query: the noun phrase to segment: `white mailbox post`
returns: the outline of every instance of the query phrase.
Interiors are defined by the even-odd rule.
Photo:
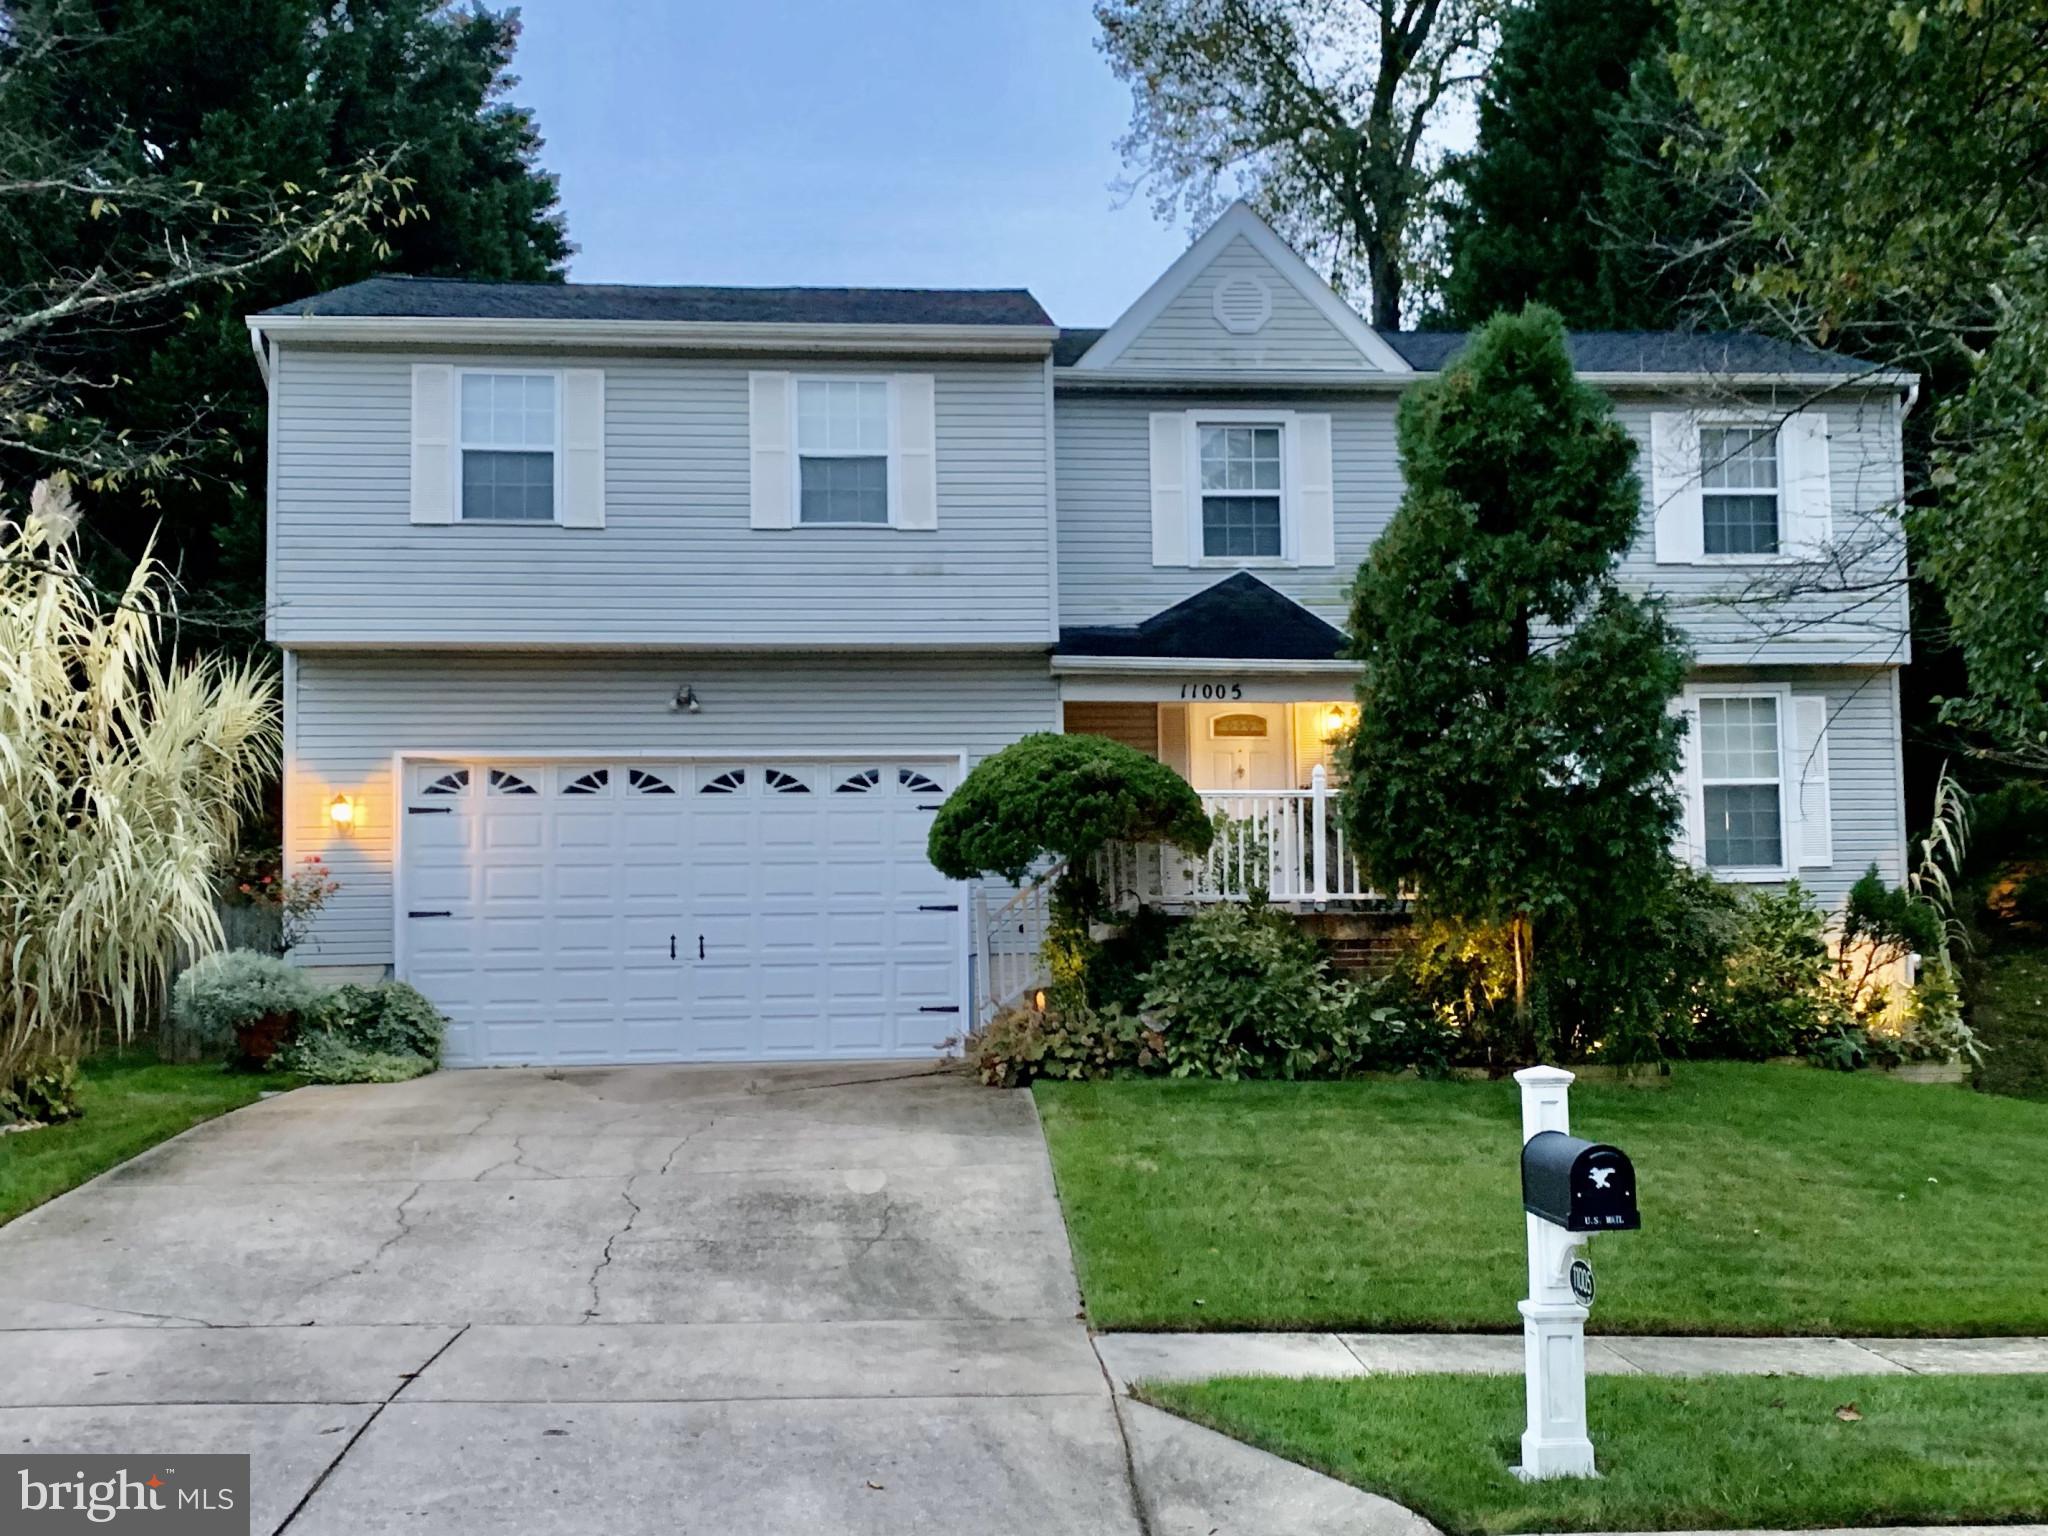
[[[1594,1280],[1585,1245],[1593,1231],[1630,1231],[1640,1227],[1632,1160],[1619,1148],[1570,1136],[1568,1095],[1573,1073],[1541,1065],[1514,1074],[1521,1089],[1522,1125],[1521,1177],[1528,1252],[1528,1297],[1519,1304],[1524,1321],[1527,1418],[1518,1475],[1525,1479],[1596,1475],[1586,1416],[1584,1328],[1594,1296]]]
[[[1596,1473],[1586,1414],[1584,1325],[1591,1309],[1573,1293],[1570,1268],[1583,1249],[1586,1234],[1572,1232],[1536,1214],[1525,1212],[1528,1262],[1528,1296],[1518,1307],[1524,1320],[1527,1418],[1517,1476],[1530,1480]],[[1542,1132],[1569,1133],[1569,1087],[1575,1076],[1564,1069],[1537,1066],[1514,1073],[1521,1090],[1523,1145]]]

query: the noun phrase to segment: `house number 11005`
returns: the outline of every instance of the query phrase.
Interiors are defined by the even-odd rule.
[[[1184,700],[1217,701],[1232,701],[1243,700],[1245,688],[1241,682],[1204,682],[1200,683],[1185,683],[1181,685],[1180,697]]]

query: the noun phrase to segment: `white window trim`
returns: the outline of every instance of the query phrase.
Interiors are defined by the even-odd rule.
[[[1698,459],[1698,475],[1700,523],[1697,564],[1708,566],[1763,566],[1797,563],[1799,558],[1789,547],[1791,531],[1787,500],[1788,489],[1782,437],[1785,418],[1781,415],[1744,415],[1735,412],[1699,416],[1693,426],[1695,449]],[[1703,437],[1708,430],[1770,430],[1777,483],[1773,494],[1777,503],[1778,549],[1775,553],[1708,553],[1705,549],[1705,514],[1707,498],[1723,493],[1706,485],[1706,464]],[[1726,494],[1755,494],[1731,491]]]
[[[453,526],[508,528],[546,528],[563,526],[564,495],[564,425],[566,382],[563,369],[477,366],[454,369],[454,397],[451,403],[453,448],[451,468],[454,515]],[[464,460],[468,451],[538,451],[530,448],[507,450],[500,444],[470,444],[463,434],[463,404],[465,381],[472,377],[549,378],[554,384],[552,463],[552,518],[546,522],[520,519],[471,519],[463,516]]]
[[[889,374],[791,373],[786,387],[790,450],[790,531],[875,533],[900,529],[900,465],[897,447],[900,437],[899,402]],[[871,452],[833,451],[806,454],[803,446],[799,407],[800,385],[818,382],[862,383],[882,385],[885,400],[887,448],[884,453],[886,479],[885,492],[886,520],[880,523],[841,521],[807,522],[802,517],[802,465],[804,457],[833,458],[873,458]]]
[[[1700,842],[1698,852],[1700,867],[1720,880],[1730,883],[1782,883],[1796,876],[1793,822],[1798,809],[1792,722],[1793,690],[1789,684],[1730,683],[1688,685],[1684,693],[1700,738],[1697,743]],[[1771,699],[1776,707],[1781,860],[1778,865],[1714,867],[1707,862],[1705,831],[1707,777],[1705,771],[1705,716],[1697,701],[1708,698],[1733,699]],[[1756,780],[1712,780],[1717,785],[1763,782]]]
[[[1195,568],[1247,569],[1285,569],[1299,566],[1300,535],[1299,474],[1294,462],[1296,412],[1289,410],[1220,409],[1187,411],[1185,483],[1188,488],[1188,548]],[[1205,551],[1203,508],[1204,493],[1200,475],[1200,440],[1202,427],[1212,425],[1265,426],[1279,429],[1281,474],[1280,503],[1281,525],[1281,554],[1277,557],[1208,556]]]

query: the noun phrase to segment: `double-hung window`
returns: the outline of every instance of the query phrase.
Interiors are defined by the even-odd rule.
[[[463,372],[460,376],[460,513],[462,521],[555,522],[559,425],[558,378],[552,373]]]
[[[1280,559],[1283,554],[1283,498],[1282,429],[1278,424],[1218,424],[1198,426],[1198,459],[1201,508],[1201,549],[1205,559],[1234,560]]]
[[[1781,498],[1777,432],[1769,427],[1704,427],[1700,433],[1702,549],[1707,556],[1777,555],[1781,547]]]
[[[1700,771],[1703,802],[1706,865],[1715,870],[1776,870],[1786,866],[1780,700],[1775,694],[1708,696],[1699,697]]]
[[[803,378],[796,381],[796,447],[799,469],[797,521],[803,525],[887,525],[889,521],[889,388],[883,379]]]

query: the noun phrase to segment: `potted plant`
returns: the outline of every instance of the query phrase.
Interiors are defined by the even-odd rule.
[[[173,990],[172,1021],[202,1050],[227,1053],[234,1068],[262,1071],[290,1040],[300,1019],[319,997],[321,989],[301,970],[277,958],[248,950],[229,950],[207,956],[181,974]]]

